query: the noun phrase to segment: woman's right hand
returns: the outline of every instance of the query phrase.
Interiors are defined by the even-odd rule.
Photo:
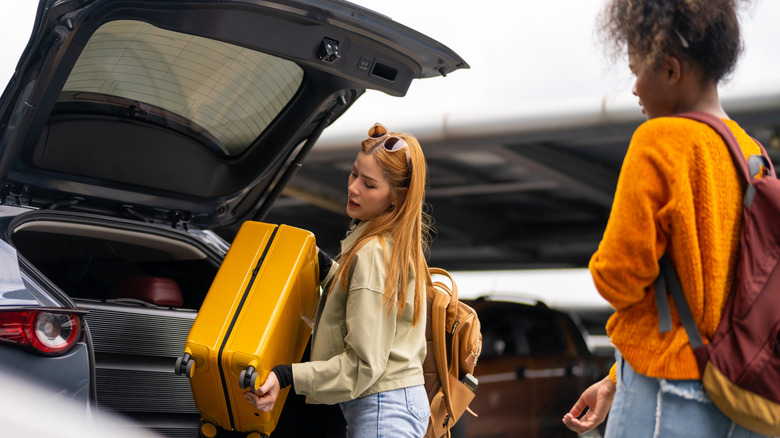
[[[593,384],[582,394],[580,398],[572,408],[569,413],[566,413],[563,419],[564,424],[571,430],[580,433],[584,433],[593,429],[602,423],[605,419],[611,407],[616,391],[616,386],[611,380],[609,375],[600,381]],[[583,414],[587,407],[587,413]]]
[[[269,412],[272,410],[280,392],[280,385],[276,375],[274,372],[270,372],[264,383],[260,386],[256,392],[250,391],[244,394],[249,403],[253,405],[257,409],[263,412]]]

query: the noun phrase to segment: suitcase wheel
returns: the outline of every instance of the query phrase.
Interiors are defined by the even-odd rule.
[[[254,366],[249,366],[246,370],[242,370],[239,376],[239,385],[241,389],[245,389],[250,388],[254,393],[259,388],[260,384],[258,379],[259,375],[255,370]]]
[[[184,375],[188,377],[188,378],[192,377],[192,374],[195,362],[191,357],[189,353],[185,353],[182,357],[178,357],[176,361],[174,371],[176,375]]]
[[[227,432],[226,436],[224,431],[220,432],[221,429],[209,422],[205,421],[201,421],[198,436],[201,438],[216,438],[220,436],[225,436],[234,437],[243,436],[243,434],[239,434],[236,432]],[[251,432],[244,436],[247,438],[269,438],[268,434],[257,432]]]
[[[199,429],[199,436],[203,438],[213,438],[217,436],[218,431],[217,427],[213,424],[208,422],[201,422]]]

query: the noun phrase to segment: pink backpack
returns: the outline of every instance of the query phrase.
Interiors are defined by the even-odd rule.
[[[753,155],[746,161],[737,140],[723,120],[707,113],[693,112],[678,115],[708,124],[724,138],[739,173],[746,182],[743,203],[743,219],[735,280],[715,335],[710,345],[704,344],[681,289],[679,279],[667,254],[660,260],[661,272],[655,284],[656,298],[659,314],[659,329],[663,332],[671,330],[671,320],[665,285],[669,289],[696,356],[701,373],[704,390],[722,412],[734,422],[746,428],[765,435],[774,436],[780,435],[780,264],[780,182],[777,178],[772,164],[762,146],[762,155]]]

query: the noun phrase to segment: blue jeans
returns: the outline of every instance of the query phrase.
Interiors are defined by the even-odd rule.
[[[605,438],[631,437],[644,438],[675,438],[757,438],[765,436],[748,430],[734,423],[724,415],[719,410],[704,392],[700,380],[672,380],[651,378],[635,372],[627,362],[617,352],[617,391],[607,421]]]
[[[430,408],[426,392],[423,385],[377,393],[346,402],[340,403],[347,425],[347,438],[394,438],[398,437],[419,438],[424,436],[429,422]]]

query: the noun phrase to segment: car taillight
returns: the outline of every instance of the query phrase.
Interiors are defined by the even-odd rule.
[[[47,355],[55,355],[65,353],[75,344],[79,337],[81,326],[79,314],[60,311],[23,309],[25,310],[0,310],[0,341],[10,342],[25,347],[31,348],[35,351]]]

